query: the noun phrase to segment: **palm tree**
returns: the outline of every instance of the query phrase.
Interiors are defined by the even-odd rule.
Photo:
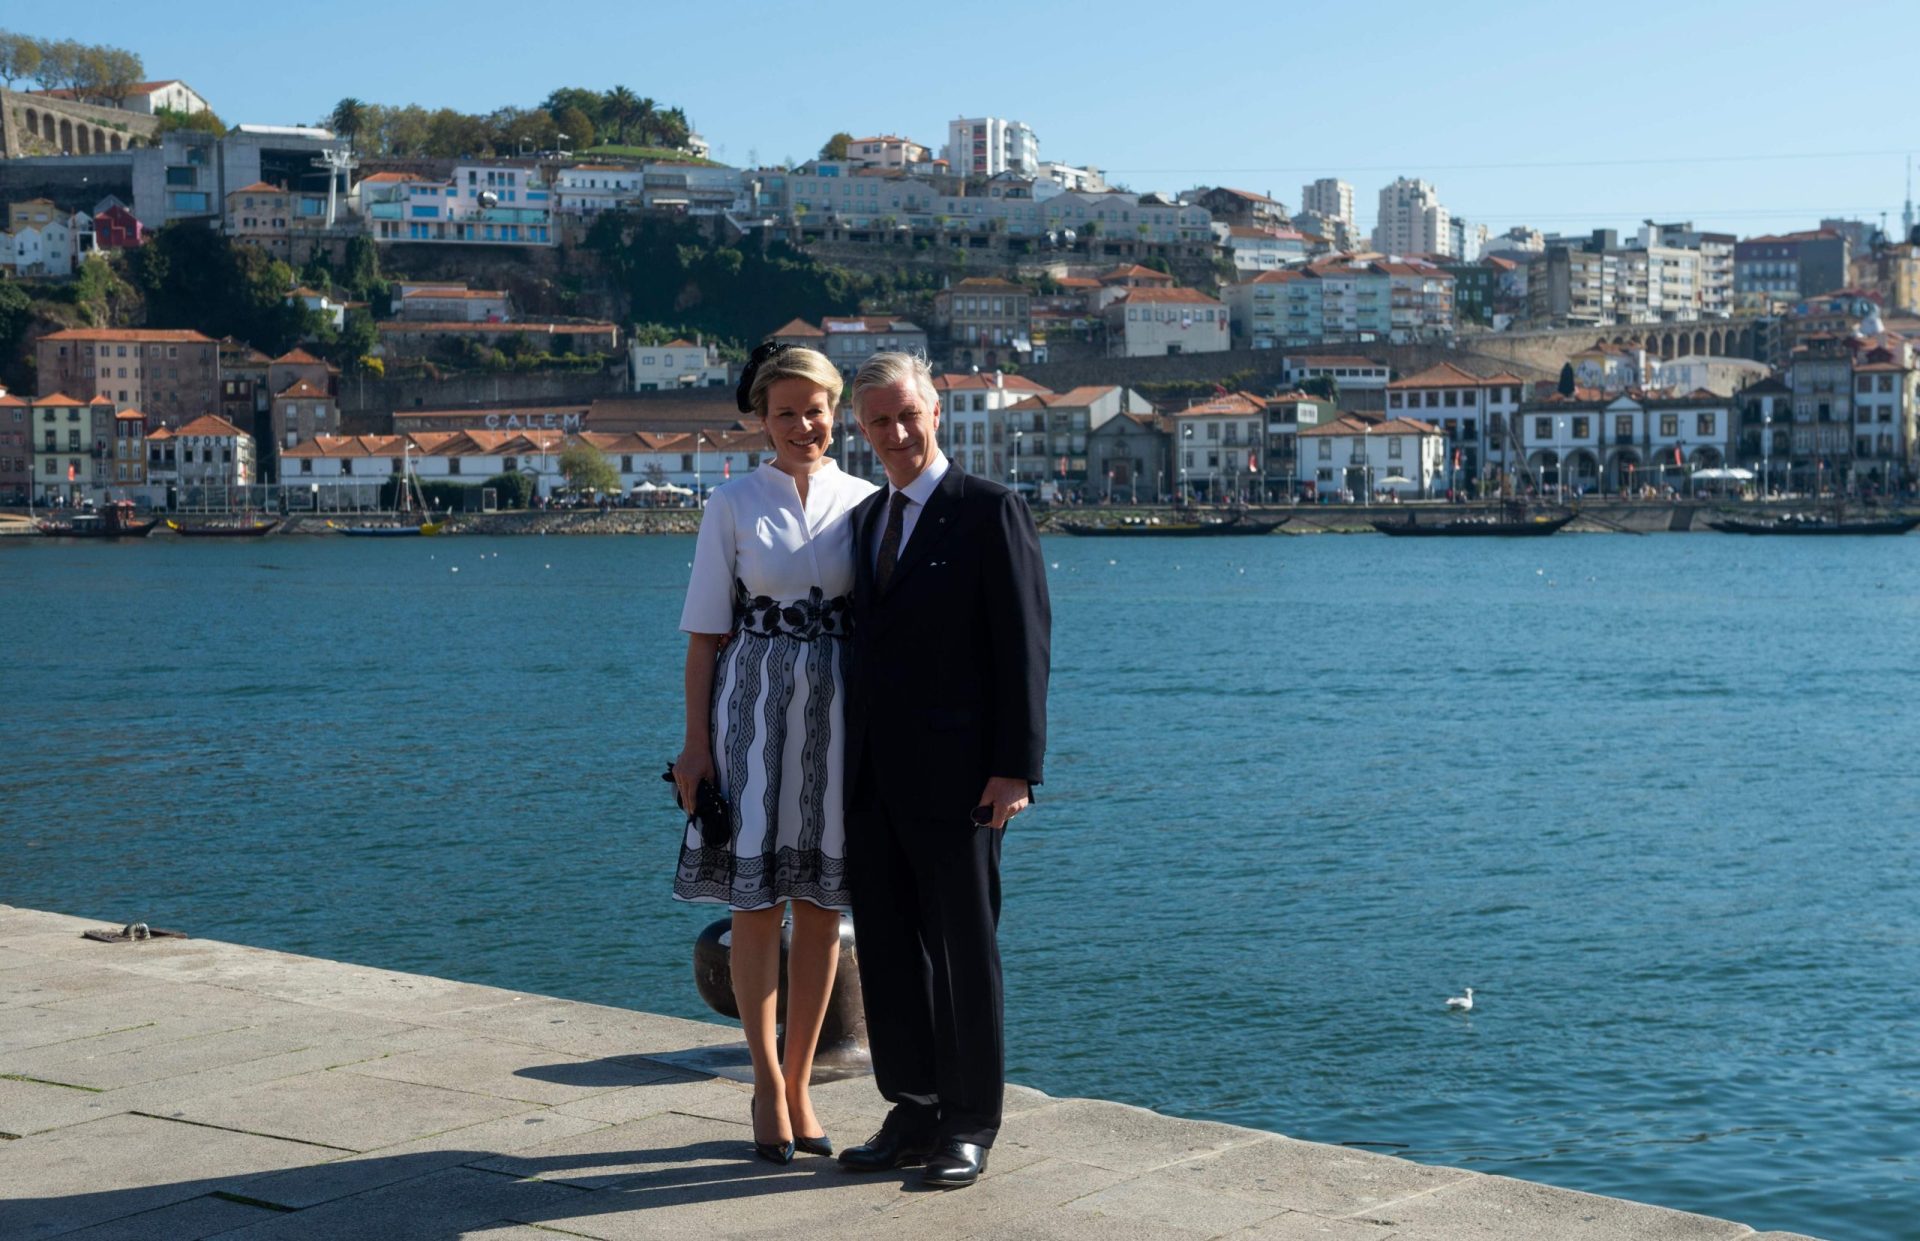
[[[350,145],[363,128],[366,120],[366,105],[355,97],[345,97],[338,102],[329,117],[330,127],[340,136],[346,139]]]
[[[659,117],[655,101],[649,97],[642,97],[636,101],[634,117],[639,131],[639,141],[641,145],[654,145]]]
[[[622,85],[617,85],[604,94],[605,115],[615,123],[617,143],[625,145],[628,127],[638,116],[640,100],[630,89]]]

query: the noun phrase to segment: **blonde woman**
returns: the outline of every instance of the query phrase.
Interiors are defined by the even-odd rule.
[[[753,1138],[756,1154],[777,1164],[790,1162],[796,1149],[829,1156],[833,1149],[811,1107],[808,1089],[813,1057],[838,961],[841,912],[849,907],[843,813],[845,654],[853,581],[850,511],[877,488],[840,471],[828,456],[843,379],[827,357],[811,349],[767,344],[753,353],[736,392],[740,411],[758,416],[770,442],[771,460],[713,492],[703,514],[681,627],[689,636],[685,673],[685,743],[673,769],[681,805],[692,809],[700,779],[712,779],[729,806],[730,840],[706,839],[691,823],[681,848],[674,889],[676,899],[727,904],[732,910],[731,975],[754,1072]],[[776,1054],[776,1019],[783,913],[791,907],[785,1059]]]

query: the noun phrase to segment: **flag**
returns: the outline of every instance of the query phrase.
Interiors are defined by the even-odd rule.
[[[1068,458],[1062,455],[1058,460],[1057,467],[1057,472],[1061,477],[1065,477],[1068,471]]]
[[[723,480],[730,479],[730,458],[728,459],[723,459],[722,472],[723,476]]]
[[[1258,472],[1258,463],[1257,452],[1251,450],[1249,453],[1247,467],[1249,473]]]
[[[1680,446],[1676,444],[1674,447],[1674,457],[1676,466],[1680,466],[1684,465],[1683,455]]]
[[[1462,466],[1462,456],[1460,448],[1456,448],[1453,453],[1453,468],[1457,470]]]
[[[77,466],[75,462],[70,462],[68,467],[67,476],[69,482],[76,481],[76,474]]]

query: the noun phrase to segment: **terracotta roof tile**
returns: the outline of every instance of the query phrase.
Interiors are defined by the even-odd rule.
[[[208,414],[196,418],[177,430],[176,435],[189,436],[239,437],[247,434],[221,416]]]

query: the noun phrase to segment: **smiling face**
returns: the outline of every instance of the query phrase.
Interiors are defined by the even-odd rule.
[[[831,444],[834,416],[830,394],[818,385],[803,377],[786,377],[767,386],[763,427],[774,450],[776,467],[793,474],[809,474],[821,465]]]
[[[912,382],[903,381],[886,387],[870,389],[861,394],[859,422],[863,433],[873,448],[890,482],[897,488],[905,488],[927,467],[936,451],[940,414],[937,403],[929,405]]]

